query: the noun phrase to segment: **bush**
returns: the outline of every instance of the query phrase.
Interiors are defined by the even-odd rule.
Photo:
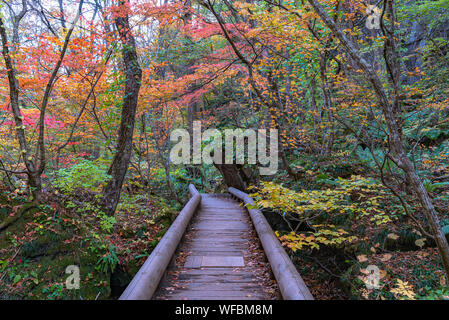
[[[94,192],[100,191],[103,184],[105,184],[112,177],[107,174],[107,165],[101,160],[90,161],[90,160],[83,159],[77,164],[69,168],[64,168],[57,171],[56,176],[55,186],[66,194],[70,194],[78,189],[82,189]]]

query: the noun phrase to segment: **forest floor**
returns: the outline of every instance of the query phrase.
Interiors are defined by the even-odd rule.
[[[173,220],[177,212],[157,197],[149,201],[138,195],[125,196],[113,221],[97,213],[91,208],[81,208],[69,200],[62,201],[57,195],[49,194],[45,205],[36,206],[26,200],[23,196],[2,190],[0,196],[0,288],[0,299],[116,299],[149,255]],[[353,230],[364,235],[356,244],[335,248],[323,246],[318,250],[306,249],[294,252],[286,248],[316,300],[377,299],[404,299],[411,298],[434,299],[449,299],[449,293],[437,249],[430,243],[418,241],[422,238],[416,230],[403,228],[402,218],[384,225],[378,226],[363,218],[352,225]],[[79,290],[67,290],[65,283],[70,274],[66,274],[66,268],[71,265],[80,266],[81,282]],[[380,270],[380,289],[367,290],[364,281],[367,275],[367,267],[375,264]]]
[[[135,274],[171,223],[172,213],[162,207],[154,200],[144,213],[135,214],[137,203],[128,208],[122,207],[117,213],[113,222],[91,212],[75,208],[68,203],[63,204],[53,195],[47,199],[46,205],[34,206],[21,196],[3,192],[0,196],[0,221],[3,221],[0,232],[0,299],[103,299],[116,298],[131,279],[131,275]],[[66,279],[71,275],[66,273],[66,268],[72,265],[79,266],[81,281],[79,290],[66,290]]]
[[[446,285],[443,270],[441,266],[437,248],[427,248],[422,250],[401,252],[394,252],[386,254],[372,254],[360,263],[354,262],[354,265],[346,270],[346,274],[339,274],[339,266],[332,267],[327,258],[328,265],[320,261],[325,259],[312,256],[302,256],[295,259],[295,264],[316,300],[332,300],[365,299],[369,300],[407,298],[407,295],[395,294],[390,291],[397,287],[397,279],[402,279],[412,296],[408,298],[415,298],[416,294],[427,298],[449,299],[449,292],[443,289]],[[369,265],[375,265],[380,268],[381,280],[381,287],[376,290],[367,290],[362,282],[366,277],[365,269]],[[434,295],[429,297],[428,291],[433,291]],[[407,293],[404,289],[401,293]]]

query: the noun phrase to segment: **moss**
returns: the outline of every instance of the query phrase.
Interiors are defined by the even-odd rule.
[[[41,210],[32,203],[27,203],[23,204],[23,203],[18,202],[16,203],[10,203],[5,207],[3,207],[3,213],[1,217],[0,228],[4,234],[7,231],[13,233],[23,230],[23,225],[32,220],[34,214]],[[12,208],[17,206],[22,206],[15,213],[13,216],[11,216]]]
[[[41,267],[38,276],[39,282],[28,289],[30,293],[29,298],[36,299],[95,299],[99,293],[101,298],[108,297],[110,292],[108,275],[97,272],[94,267],[89,261],[85,261],[74,253],[68,253],[55,256],[56,257],[46,256],[42,257],[38,262]],[[65,285],[65,281],[69,275],[65,272],[67,267],[73,265],[80,266],[80,289],[68,290]]]
[[[26,297],[20,296],[8,296],[7,299],[25,298],[30,299],[83,299],[108,298],[110,294],[109,281],[109,275],[98,271],[95,268],[98,257],[94,254],[88,254],[84,253],[79,250],[79,243],[64,245],[62,240],[64,236],[60,234],[57,238],[60,241],[55,241],[55,238],[46,233],[32,242],[25,244],[22,250],[21,259],[24,265],[16,270],[27,279],[22,285]],[[65,282],[69,274],[66,274],[66,267],[73,265],[80,267],[80,290],[70,290],[66,288]],[[33,277],[29,276],[31,271],[36,272],[37,276]]]
[[[93,299],[97,298],[102,299],[108,298],[110,294],[110,275],[100,272],[95,269],[98,258],[101,252],[83,252],[82,240],[73,241],[73,236],[78,235],[77,239],[83,239],[89,235],[82,234],[81,230],[74,228],[73,225],[61,223],[58,219],[54,219],[57,213],[50,211],[46,213],[32,203],[25,203],[19,200],[10,201],[7,197],[0,195],[0,222],[9,221],[11,210],[14,206],[23,206],[16,212],[15,217],[26,213],[0,233],[0,249],[2,253],[2,260],[10,258],[17,252],[14,261],[10,261],[5,271],[6,275],[2,284],[0,283],[1,299]],[[14,236],[23,237],[28,223],[33,222],[41,223],[50,221],[48,217],[52,218],[48,228],[44,228],[36,234],[35,238],[30,241],[25,241],[18,252],[19,247],[14,244]],[[80,266],[80,290],[68,290],[64,284],[69,274],[65,274],[66,268],[71,265]],[[14,288],[8,291],[7,288]]]
[[[74,252],[78,250],[79,244],[77,243],[69,242],[65,242],[73,237],[71,233],[66,232],[58,234],[54,232],[48,231],[44,231],[38,238],[33,241],[25,243],[21,251],[21,256],[24,258],[30,258],[32,259],[41,256],[54,256],[60,253],[65,252]]]

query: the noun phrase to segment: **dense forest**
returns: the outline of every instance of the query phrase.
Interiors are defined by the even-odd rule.
[[[316,300],[352,299],[375,300],[449,299],[449,0],[96,0],[1,0],[0,5],[0,299],[117,299],[189,200],[189,184],[208,194],[226,193],[230,186],[249,193],[265,216]],[[276,151],[276,171],[266,175],[266,154],[255,162],[240,160],[251,151],[225,153],[232,161],[224,163],[225,151],[213,149],[213,163],[194,158],[199,149],[211,153],[212,136],[195,141],[197,129],[277,132],[266,139],[271,153]],[[174,161],[172,151],[179,141],[172,133],[182,128],[188,134],[187,162]],[[67,266],[81,266],[80,289],[66,288]],[[374,265],[379,279],[375,286],[366,285]]]

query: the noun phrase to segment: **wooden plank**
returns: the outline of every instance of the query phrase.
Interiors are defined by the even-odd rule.
[[[185,298],[189,299],[194,298],[213,299],[229,297],[233,297],[237,300],[241,299],[245,297],[249,298],[252,297],[256,298],[258,297],[262,298],[265,294],[255,291],[248,291],[244,292],[236,290],[218,290],[202,291],[180,290],[175,293],[175,289],[171,291],[174,293],[168,293],[168,295],[179,300],[183,300]]]
[[[180,291],[184,292],[188,290],[195,291],[203,291],[207,292],[218,291],[236,291],[251,292],[257,294],[260,289],[260,285],[256,283],[249,283],[245,282],[237,283],[239,282],[223,283],[217,282],[213,283],[201,282],[191,282],[189,283],[180,283],[176,285],[179,286]],[[175,287],[167,287],[163,289],[166,291],[175,291]]]
[[[245,265],[243,256],[203,256],[202,259],[201,266],[204,267],[244,267]]]
[[[216,296],[204,295],[194,295],[196,296],[189,295],[189,297],[187,297],[180,295],[170,295],[162,299],[169,300],[264,300],[264,298],[263,297],[255,296],[246,297],[242,296],[241,297],[229,296],[224,296],[220,295]]]
[[[200,268],[202,265],[202,257],[200,256],[188,256],[184,265],[184,268]]]
[[[192,283],[206,283],[211,284],[209,283],[220,284],[227,284],[240,283],[249,284],[253,278],[253,275],[251,274],[244,276],[234,276],[230,277],[230,275],[226,275],[226,278],[222,275],[202,275],[194,276],[190,277],[183,274],[184,275],[179,275],[178,279],[176,283],[181,286],[185,284]]]

